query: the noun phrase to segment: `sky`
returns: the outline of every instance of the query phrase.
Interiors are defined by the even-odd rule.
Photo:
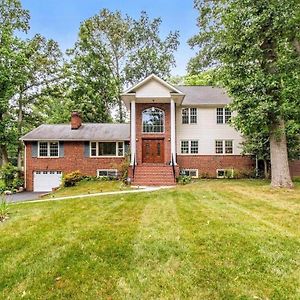
[[[63,51],[73,46],[76,40],[79,28],[81,22],[97,13],[103,8],[107,8],[111,10],[120,10],[123,14],[127,14],[134,18],[138,18],[142,10],[146,11],[151,18],[162,17],[161,34],[162,38],[167,35],[169,31],[179,30],[180,34],[180,45],[178,50],[175,55],[176,62],[176,66],[172,71],[172,75],[184,75],[186,72],[186,67],[189,60],[194,55],[194,51],[187,45],[187,40],[197,32],[196,22],[197,12],[193,7],[193,0],[21,0],[22,6],[30,11],[31,18],[30,23],[31,28],[29,33],[30,37],[38,32],[47,38],[51,38],[57,41]]]

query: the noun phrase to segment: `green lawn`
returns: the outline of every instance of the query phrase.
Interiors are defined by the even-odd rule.
[[[104,192],[119,191],[126,190],[130,189],[130,186],[126,185],[121,181],[81,181],[76,184],[76,186],[70,187],[67,188],[63,187],[56,191],[51,193],[44,196],[44,198],[55,198],[59,197],[72,196],[86,194],[90,194]]]
[[[300,183],[294,191],[270,189],[267,182],[246,180],[242,181],[203,180],[192,184],[158,192],[99,197],[40,203],[16,204],[10,207],[10,220],[0,225],[0,299],[189,299],[300,299]]]

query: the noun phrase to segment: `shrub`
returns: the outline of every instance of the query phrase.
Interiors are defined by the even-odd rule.
[[[7,202],[3,194],[2,196],[1,194],[0,199],[0,222],[4,222],[3,221],[8,218],[9,211]]]
[[[180,184],[185,185],[191,182],[191,177],[189,176],[184,175],[180,175],[177,179],[177,182]]]
[[[234,177],[234,170],[232,169],[225,169],[224,172],[224,178],[231,179]]]
[[[0,179],[2,179],[3,180],[6,187],[6,189],[13,189],[14,187],[14,180],[19,177],[19,172],[17,168],[10,163],[3,165],[0,171]]]
[[[63,179],[63,185],[64,187],[68,187],[75,186],[77,182],[81,181],[84,177],[82,175],[79,170],[77,171],[76,171],[66,174]]]
[[[0,180],[0,194],[6,190],[6,186],[5,183],[1,178]]]

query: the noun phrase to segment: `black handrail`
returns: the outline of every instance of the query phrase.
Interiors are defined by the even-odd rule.
[[[171,158],[171,162],[173,173],[174,180],[176,180],[176,175],[175,166],[173,154],[172,154]]]
[[[133,180],[135,176],[135,169],[136,167],[135,154],[133,160],[133,165],[132,169],[133,173]]]

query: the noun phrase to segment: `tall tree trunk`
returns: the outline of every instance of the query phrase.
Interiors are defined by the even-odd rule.
[[[291,179],[288,161],[287,144],[286,140],[285,125],[284,120],[280,119],[278,123],[273,126],[270,136],[270,144],[271,166],[271,186],[276,187],[293,188],[293,184]]]
[[[7,164],[9,162],[7,149],[6,145],[0,145],[0,147],[2,155],[2,161],[3,165]]]
[[[23,112],[22,99],[22,95],[20,95],[19,104],[18,110],[19,108],[18,115],[18,135],[20,138],[22,134]],[[22,167],[22,152],[23,150],[22,143],[19,139],[18,143],[17,152],[17,166],[20,171]]]

